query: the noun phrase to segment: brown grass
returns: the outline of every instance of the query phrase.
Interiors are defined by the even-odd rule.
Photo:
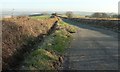
[[[56,20],[54,18],[52,19],[41,20],[37,21],[39,20],[34,20],[28,17],[13,17],[15,18],[11,18],[3,19],[2,22],[2,56],[3,62],[2,60],[3,68],[8,66],[7,62],[11,61],[9,59],[9,57],[12,57],[17,50],[21,49],[21,46],[25,45],[29,42],[27,41],[31,41],[35,39],[34,38],[42,34],[46,34],[50,28],[51,28],[53,24]]]

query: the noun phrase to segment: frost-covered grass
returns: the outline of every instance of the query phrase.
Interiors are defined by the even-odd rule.
[[[57,24],[59,25],[55,28],[59,28],[56,31],[49,36],[46,37],[45,40],[42,45],[37,45],[39,46],[35,49],[37,50],[35,50],[29,54],[28,53],[28,57],[25,58],[25,62],[24,60],[22,67],[21,65],[21,69],[34,70],[55,70],[56,68],[55,64],[58,64],[57,66],[59,66],[59,62],[60,64],[59,59],[61,56],[69,46],[69,44],[72,38],[72,34],[67,30],[70,29],[70,30],[75,32],[77,30],[76,27],[70,25],[62,21],[61,21]]]

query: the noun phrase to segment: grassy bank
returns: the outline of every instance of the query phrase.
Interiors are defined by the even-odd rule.
[[[36,38],[36,37],[44,35],[42,34],[47,34],[47,33],[53,25],[56,20],[54,19],[38,20],[31,19],[30,17],[15,17],[11,18],[6,18],[1,21],[2,23],[2,60],[3,58],[2,62],[2,66],[4,69],[8,69],[9,67],[13,67],[10,65],[16,65],[12,63],[18,63],[15,61],[13,61],[19,58],[14,58],[17,57],[22,56],[24,53],[26,49],[27,48],[22,47],[27,45],[33,46],[29,44],[34,41]],[[27,47],[28,51],[29,50],[32,49]],[[14,57],[14,55],[18,55],[16,56]],[[21,51],[22,50],[24,51]]]
[[[69,46],[69,44],[72,38],[72,33],[76,32],[77,28],[66,23],[62,21],[59,21],[58,26],[56,28],[55,32],[45,38],[44,42],[43,42],[41,46],[41,44],[37,45],[37,46],[36,50],[32,51],[30,54],[26,54],[26,58],[20,68],[20,69],[25,70],[56,70],[59,66],[60,68],[60,66],[63,61],[63,55],[65,51]]]

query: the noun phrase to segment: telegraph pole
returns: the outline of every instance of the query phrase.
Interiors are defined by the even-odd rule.
[[[13,18],[14,11],[14,7],[12,10],[12,16]]]

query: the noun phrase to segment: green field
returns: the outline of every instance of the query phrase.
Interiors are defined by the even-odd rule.
[[[43,19],[49,19],[50,17],[50,15],[45,15],[41,16],[31,16],[32,19],[42,20]]]

